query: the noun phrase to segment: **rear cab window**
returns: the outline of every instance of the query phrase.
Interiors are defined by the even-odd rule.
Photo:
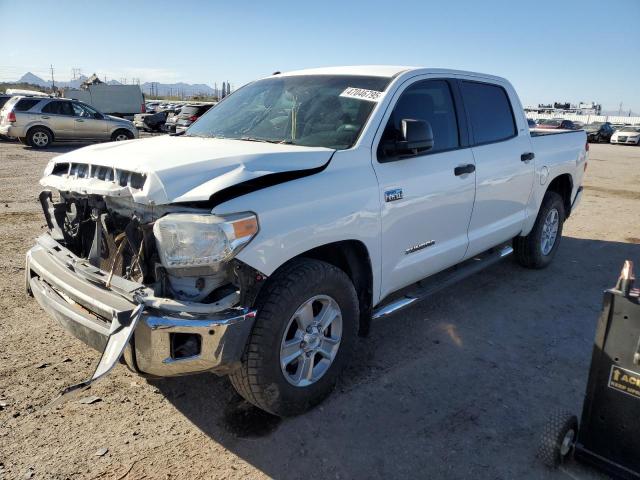
[[[461,92],[466,110],[470,121],[470,125],[475,145],[492,143],[506,140],[515,136],[517,131],[511,103],[504,88],[498,85],[464,80],[460,82]]]

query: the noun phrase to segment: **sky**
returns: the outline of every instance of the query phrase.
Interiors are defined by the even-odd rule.
[[[78,1],[0,0],[3,47],[0,51],[0,81],[15,80],[28,71],[49,79],[52,64],[56,80],[70,80],[73,68],[80,68],[83,74],[99,73],[100,78],[148,81],[220,84],[225,79],[235,88],[273,72],[332,65],[389,64],[461,69],[503,76],[513,83],[525,105],[561,101],[596,101],[609,110],[640,111],[640,0],[546,0],[334,1],[252,1],[140,0]]]

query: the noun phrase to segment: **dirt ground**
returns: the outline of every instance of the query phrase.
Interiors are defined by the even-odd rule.
[[[543,468],[535,458],[536,441],[550,410],[561,408],[580,413],[596,323],[604,289],[613,285],[624,259],[640,260],[640,148],[592,144],[582,205],[566,225],[562,243],[554,263],[544,271],[526,271],[509,259],[414,307],[374,325],[370,336],[360,342],[353,362],[330,400],[306,415],[282,421],[251,408],[235,394],[228,380],[210,374],[151,382],[138,377],[121,365],[83,396],[96,396],[101,400],[87,404],[76,400],[60,406],[47,407],[62,388],[88,378],[99,355],[68,335],[24,293],[24,254],[45,225],[37,200],[39,176],[49,159],[74,147],[53,147],[46,151],[34,151],[15,143],[0,142],[0,478],[194,479],[199,478],[536,478],[601,478],[597,472],[572,464],[554,473]]]

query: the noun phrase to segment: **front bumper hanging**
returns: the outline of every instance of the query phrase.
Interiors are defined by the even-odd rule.
[[[107,288],[108,273],[92,265],[88,261],[78,257],[46,234],[38,238],[36,244],[26,255],[26,288],[35,298],[44,310],[75,336],[91,347],[103,352],[101,362],[89,383],[106,374],[122,356],[129,367],[137,372],[154,376],[174,376],[209,371],[224,375],[238,366],[256,315],[254,310],[222,304],[201,304],[172,301],[155,297],[147,286],[114,276]],[[184,356],[175,351],[174,343],[180,335],[195,339],[195,354]]]

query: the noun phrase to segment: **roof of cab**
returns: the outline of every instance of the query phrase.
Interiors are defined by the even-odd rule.
[[[438,74],[461,75],[481,77],[486,79],[501,80],[505,80],[498,76],[481,73],[450,69],[431,68],[412,66],[370,65],[357,65],[355,66],[344,66],[326,67],[298,70],[297,71],[283,72],[276,74],[280,76],[313,75],[355,75],[374,76],[392,78],[404,73],[413,72],[421,74]]]

